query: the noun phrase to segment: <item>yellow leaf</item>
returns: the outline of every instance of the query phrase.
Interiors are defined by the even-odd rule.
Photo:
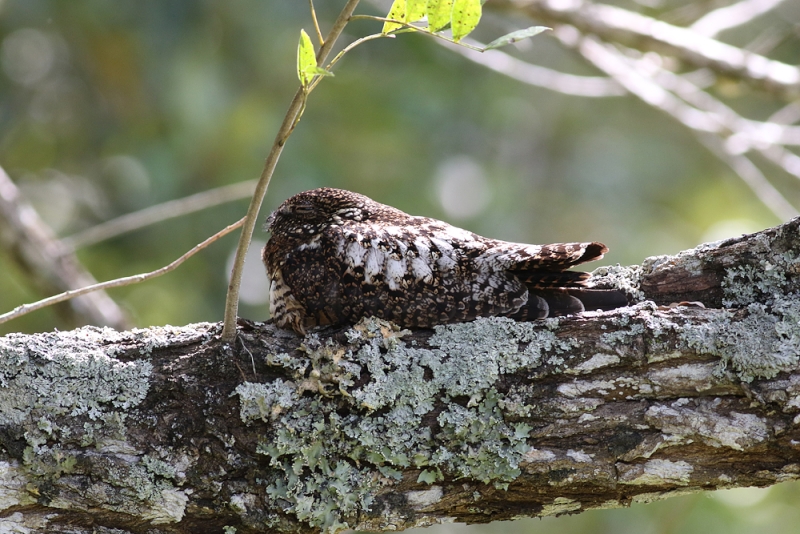
[[[313,45],[310,38],[306,32],[301,29],[301,34],[298,46],[297,61],[297,69],[299,79],[303,87],[307,87],[316,72],[314,72],[317,68],[317,61]]]
[[[451,19],[452,36],[454,41],[458,42],[474,30],[480,20],[482,11],[481,0],[454,0]]]
[[[444,28],[450,23],[453,4],[453,0],[427,0],[427,14],[429,30],[432,32],[436,32]]]
[[[394,20],[406,21],[406,0],[394,0],[394,1],[386,18]],[[382,33],[386,34],[403,27],[401,24],[393,22],[385,22],[382,29]]]
[[[404,20],[409,23],[417,21],[425,17],[427,8],[427,0],[406,0],[406,16]]]

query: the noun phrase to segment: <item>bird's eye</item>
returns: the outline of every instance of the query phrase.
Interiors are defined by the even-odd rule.
[[[299,215],[310,214],[314,212],[314,206],[310,204],[299,204],[294,207],[294,212]]]

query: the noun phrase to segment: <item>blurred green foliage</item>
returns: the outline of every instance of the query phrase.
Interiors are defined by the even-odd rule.
[[[674,253],[716,236],[768,227],[780,222],[755,199],[748,188],[680,126],[633,98],[582,99],[532,88],[479,67],[422,36],[404,35],[368,43],[349,54],[311,96],[303,119],[287,145],[264,204],[262,217],[291,194],[314,187],[331,186],[355,190],[414,214],[437,217],[490,237],[534,243],[599,239],[611,247],[607,263],[639,263],[648,255]],[[0,162],[59,235],[66,236],[118,215],[215,187],[257,177],[274,135],[297,85],[296,56],[299,28],[312,29],[306,1],[220,0],[0,0]],[[704,533],[793,532],[798,522],[797,485],[783,485],[770,490],[756,512],[735,500],[697,495],[625,510],[591,512],[574,517],[471,527],[437,527],[442,530],[590,533]],[[188,262],[176,272],[147,283],[111,291],[139,326],[221,320],[229,261],[237,238],[232,234]],[[104,280],[159,268],[245,213],[245,200],[159,224],[79,251],[81,259],[98,280]],[[520,44],[513,51],[531,61],[578,74],[597,75],[546,34]],[[7,255],[0,254],[0,312],[41,297]],[[43,331],[61,326],[52,311],[45,310],[1,326],[0,333]],[[782,104],[737,86],[729,97],[762,119]],[[476,35],[485,42],[532,22],[486,15]],[[240,314],[257,321],[268,317],[267,308],[246,282]],[[379,22],[353,21],[341,41],[380,31]],[[324,32],[344,2],[328,1],[316,5]],[[362,2],[360,13],[381,14],[373,5]]]

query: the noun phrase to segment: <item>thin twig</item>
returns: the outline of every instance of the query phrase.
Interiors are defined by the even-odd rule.
[[[257,180],[250,180],[205,191],[179,199],[166,202],[112,219],[62,239],[62,243],[71,250],[76,250],[153,224],[199,211],[218,205],[252,196]]]
[[[243,218],[220,231],[202,242],[169,264],[154,271],[108,281],[72,290],[32,303],[22,305],[7,313],[0,315],[0,324],[45,307],[96,291],[138,283],[168,273],[176,268],[189,258],[217,240],[243,225],[246,220]]]
[[[371,40],[388,37],[393,37],[392,35],[382,34],[373,34],[359,39],[351,43],[337,54],[325,68],[328,70],[332,69],[344,55],[359,45]],[[322,81],[323,77],[317,75],[308,88],[308,94]]]
[[[313,0],[309,0],[310,11],[317,36],[321,47],[324,43],[324,41],[320,27],[316,14],[314,5]]]
[[[299,113],[303,108],[305,97],[304,90],[301,86],[295,94],[269,153],[249,206],[236,251],[226,298],[222,339],[230,343],[235,337],[239,295],[244,262],[258,217],[259,211],[275,168],[279,159],[286,141],[294,126]],[[323,65],[338,38],[349,21],[360,0],[348,0],[334,23],[332,28],[317,54],[317,65]]]
[[[613,78],[572,75],[528,63],[499,50],[488,50],[484,52],[479,52],[456,45],[445,45],[451,50],[476,63],[529,85],[537,86],[564,94],[585,97],[610,97],[624,95],[628,93]],[[482,43],[472,42],[477,48],[486,48]]]

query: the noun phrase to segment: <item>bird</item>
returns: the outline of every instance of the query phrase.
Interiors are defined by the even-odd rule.
[[[474,320],[480,317],[505,317],[523,321],[580,313],[586,310],[607,310],[627,305],[625,293],[611,289],[586,289],[589,273],[567,270],[574,266],[602,258],[609,248],[598,242],[535,245],[509,242],[484,237],[436,219],[412,215],[348,190],[325,187],[299,193],[285,200],[266,220],[265,229],[272,233],[261,254],[268,275],[270,313],[276,326],[304,335],[312,328],[329,325],[353,325],[371,316],[392,322],[403,328],[418,329]]]

